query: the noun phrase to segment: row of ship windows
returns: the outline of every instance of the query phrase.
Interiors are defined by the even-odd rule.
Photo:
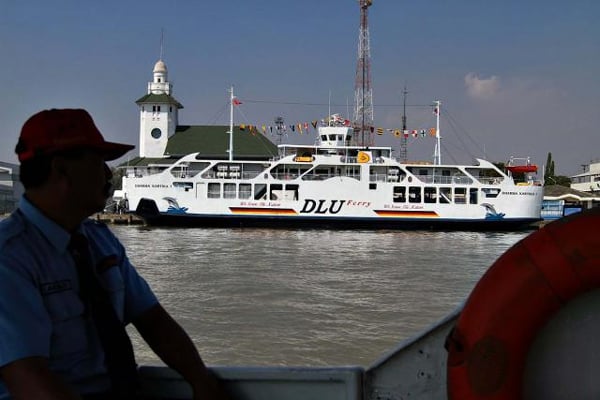
[[[361,181],[361,165],[328,165],[324,164],[316,166],[312,164],[281,164],[267,172],[264,165],[242,163],[238,164],[224,163],[217,164],[207,169],[209,162],[190,162],[181,164],[169,171],[175,178],[182,179],[192,178],[202,172],[201,177],[205,179],[252,179],[263,173],[265,179],[269,177],[285,181],[294,180],[299,178],[306,181],[318,181],[338,177],[347,177]],[[473,185],[473,179],[457,168],[444,168],[440,170],[436,170],[429,168],[410,167],[409,172],[421,182],[425,184],[436,184]],[[406,184],[412,184],[413,176],[407,176],[406,172],[395,166],[384,166],[370,165],[369,170],[368,182],[385,182],[400,183],[406,180]],[[497,185],[504,179],[497,171],[490,169],[483,170],[475,169],[466,170],[481,184]]]
[[[496,188],[482,188],[484,189],[461,187],[407,186],[394,186],[393,191],[393,203],[404,203],[477,204],[481,195],[486,198],[496,198],[500,193],[500,189]],[[212,182],[207,185],[206,197],[213,199],[225,198],[230,199],[281,200],[298,200],[299,184],[274,184],[226,183]],[[187,191],[193,190],[193,184],[189,182],[175,182],[174,186]],[[372,182],[369,186],[370,190],[377,190],[377,184]]]

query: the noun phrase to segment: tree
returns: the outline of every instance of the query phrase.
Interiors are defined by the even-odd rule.
[[[545,179],[547,179],[547,177],[554,177],[555,175],[555,167],[554,162],[552,158],[552,153],[549,152],[547,156],[547,160],[545,165],[544,174]]]
[[[122,189],[122,176],[123,178],[125,172],[123,168],[118,168],[113,167],[111,170],[113,176],[112,177],[111,183],[114,190],[118,190]]]
[[[552,155],[549,151],[547,158],[546,164],[544,170],[544,186],[551,185],[558,185],[568,187],[570,187],[571,181],[570,177],[564,176],[559,176],[555,175],[555,165]]]

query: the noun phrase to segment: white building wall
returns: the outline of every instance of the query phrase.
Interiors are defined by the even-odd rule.
[[[139,145],[140,157],[157,158],[163,157],[168,143],[168,138],[173,135],[178,124],[178,107],[167,102],[161,103],[145,103],[140,105],[140,141]],[[148,94],[161,95],[165,94],[170,96],[172,92],[172,86],[168,81],[168,74],[166,64],[160,59],[155,65],[153,71],[153,81],[148,83]]]
[[[173,111],[177,112],[177,107],[166,104],[143,104],[140,109],[140,157],[159,158],[163,156],[168,142],[168,137],[174,133],[176,124],[172,122],[177,119],[172,117]]]
[[[585,167],[585,172],[571,177],[572,182],[570,186],[573,189],[585,192],[600,192],[600,162],[593,162]]]

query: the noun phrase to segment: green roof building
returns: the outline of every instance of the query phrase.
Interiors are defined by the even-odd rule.
[[[153,81],[148,83],[148,93],[136,101],[140,111],[140,128],[139,157],[126,163],[130,166],[146,166],[152,164],[171,164],[184,155],[198,152],[198,158],[229,159],[229,126],[201,126],[179,125],[178,111],[184,106],[172,96],[172,85],[168,80],[168,72],[164,62],[160,59],[155,65],[153,71]],[[242,130],[238,127],[234,127],[233,134],[233,159],[269,159],[277,154],[277,147],[266,137],[254,129],[248,129]]]

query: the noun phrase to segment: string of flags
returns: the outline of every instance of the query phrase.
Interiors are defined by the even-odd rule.
[[[311,133],[311,129],[316,132],[318,126],[328,126],[324,124],[319,125],[319,121],[315,120],[314,121],[281,126],[279,127],[265,124],[261,125],[243,124],[238,125],[241,131],[248,131],[253,134],[260,133],[264,135],[278,133],[278,131],[285,134],[292,133],[297,133],[301,135]],[[402,137],[406,138],[411,137],[417,137],[436,136],[436,128],[432,127],[427,129],[414,129],[410,130],[376,127],[372,126],[368,128],[371,133],[375,133],[378,135],[390,134],[396,137]],[[348,120],[348,125],[344,124],[343,126],[351,126]]]
[[[386,133],[392,134],[396,137],[417,137],[436,136],[436,128],[405,130],[369,126],[370,133],[377,133],[377,135],[382,135]],[[272,135],[275,130],[287,134],[288,126],[291,132],[298,132],[301,136],[304,132],[309,133],[309,126],[312,126],[313,130],[317,131],[318,120],[314,120],[309,123],[308,122],[278,126],[274,127],[270,125],[261,125],[261,132],[266,135],[267,131]],[[351,126],[351,121],[342,117],[336,113],[320,121],[322,127],[330,125],[337,126]],[[245,124],[240,124],[238,128],[242,131],[249,130],[250,133],[254,134],[259,131],[258,125]],[[238,106],[244,103],[234,96],[231,101],[233,106]],[[439,107],[435,106],[432,113],[437,116],[439,115]]]

